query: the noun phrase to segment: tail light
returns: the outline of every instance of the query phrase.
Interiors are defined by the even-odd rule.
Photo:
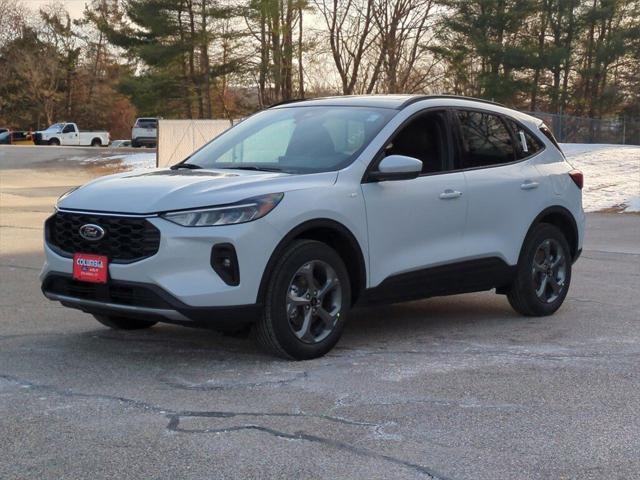
[[[580,189],[584,188],[583,187],[584,181],[584,177],[583,173],[579,170],[574,169],[569,172],[569,175],[573,181],[578,187]]]

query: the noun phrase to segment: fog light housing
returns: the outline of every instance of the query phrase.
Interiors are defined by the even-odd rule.
[[[228,242],[214,245],[212,249],[210,262],[213,269],[226,284],[232,286],[236,286],[240,284],[239,267],[236,252],[234,246]]]

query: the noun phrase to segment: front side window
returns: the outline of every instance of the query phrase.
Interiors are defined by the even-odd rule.
[[[74,126],[72,125],[66,125],[62,131],[62,133],[70,133],[74,132]]]
[[[361,107],[301,106],[265,110],[243,121],[221,135],[192,155],[186,163],[209,169],[241,169],[282,171],[288,173],[312,173],[338,170],[350,164],[382,128],[398,111],[390,109]]]
[[[472,111],[457,111],[461,133],[461,160],[462,168],[474,168],[499,165],[515,161],[516,155],[511,135],[504,122],[498,116],[484,112]]]
[[[412,157],[422,161],[422,174],[442,172],[448,169],[448,154],[446,130],[446,112],[436,111],[423,114],[412,120],[397,133],[385,149],[385,156],[394,154]]]

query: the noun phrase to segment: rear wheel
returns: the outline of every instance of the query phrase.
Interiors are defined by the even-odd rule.
[[[333,249],[321,242],[309,240],[301,240],[293,243],[281,257],[273,271],[266,294],[264,314],[255,326],[255,336],[259,343],[270,352],[282,357],[300,360],[319,357],[331,350],[340,338],[351,302],[351,294],[348,274],[341,258]]]
[[[91,143],[91,146],[94,147],[98,147],[102,145],[102,143],[100,139],[96,138],[94,138]]]
[[[93,315],[96,320],[102,324],[114,330],[133,330],[149,328],[153,326],[158,322],[131,318],[115,316],[97,315]]]
[[[518,263],[516,279],[507,295],[510,304],[519,313],[529,316],[543,316],[553,314],[562,304],[567,295],[570,284],[572,261],[570,248],[566,239],[560,230],[553,225],[541,224],[536,226],[527,238]]]

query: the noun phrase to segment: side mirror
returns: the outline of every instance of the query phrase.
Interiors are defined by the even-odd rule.
[[[389,155],[379,163],[377,171],[373,171],[369,173],[369,178],[374,181],[383,181],[404,180],[413,179],[419,176],[422,170],[423,165],[422,161],[415,158],[401,155]]]

